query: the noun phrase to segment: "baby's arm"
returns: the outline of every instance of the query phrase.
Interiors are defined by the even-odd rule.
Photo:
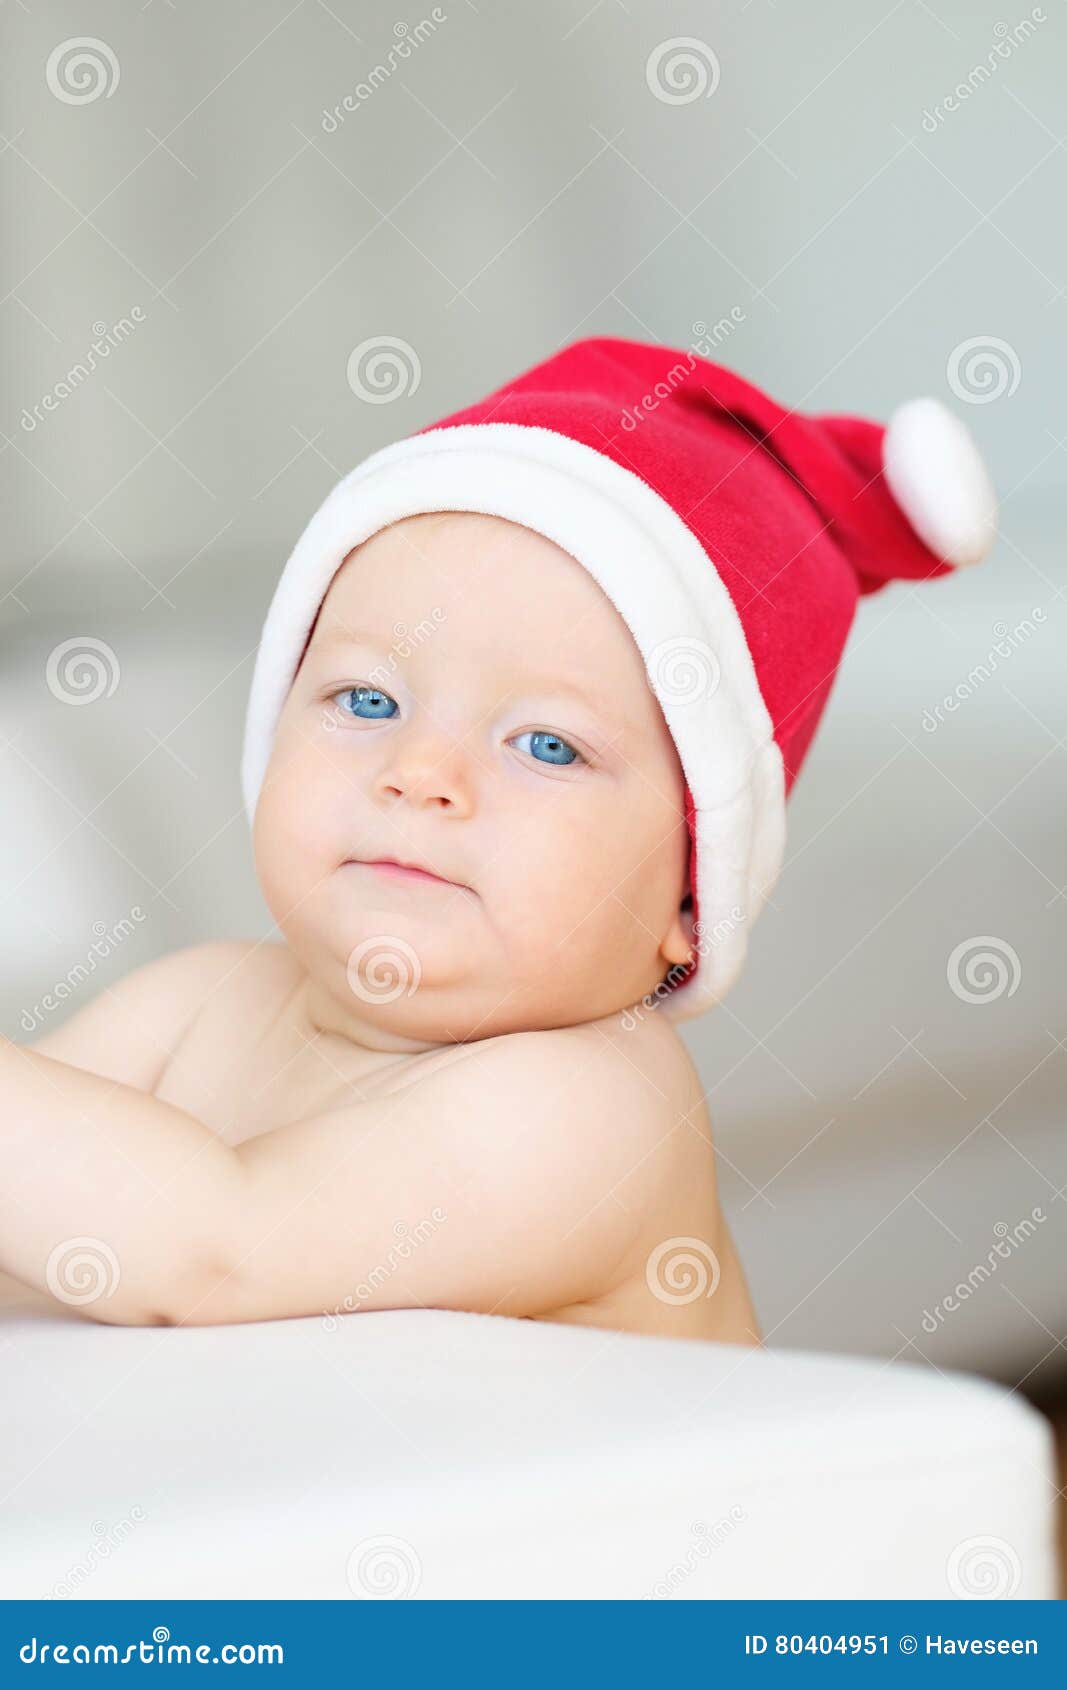
[[[602,1296],[644,1263],[650,1197],[665,1178],[663,1142],[675,1125],[669,1095],[648,1083],[631,1061],[594,1026],[504,1035],[469,1045],[456,1057],[393,1095],[326,1113],[244,1142],[236,1150],[248,1179],[232,1245],[233,1271],[191,1318],[198,1321],[250,1320],[333,1311],[432,1307],[519,1316],[535,1315]]]
[[[333,1309],[427,1306],[527,1315],[603,1295],[643,1258],[650,1197],[664,1177],[661,1147],[676,1124],[676,1100],[647,1082],[618,1048],[594,1028],[573,1028],[486,1039],[392,1096],[336,1109],[229,1147],[181,1110],[12,1045],[0,1054],[0,1267],[46,1288],[45,1263],[59,1241],[88,1235],[109,1247],[121,1270],[115,1294],[84,1305],[87,1316],[108,1323],[220,1323],[309,1315]]]
[[[106,1293],[84,1308],[94,1318],[115,1324],[151,1324],[170,1320],[170,1310],[187,1302],[223,1271],[215,1247],[225,1235],[241,1173],[233,1153],[208,1128],[180,1110],[138,1090],[0,1037],[0,1270],[72,1304],[79,1302],[78,1281],[66,1282],[65,1252],[97,1265]]]

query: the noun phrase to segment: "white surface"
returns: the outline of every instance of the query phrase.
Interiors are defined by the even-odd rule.
[[[110,1328],[18,1297],[0,1316],[6,1375],[18,1381],[0,1406],[0,1593],[5,1597],[283,1597],[351,1599],[364,1588],[346,1577],[353,1550],[370,1540],[393,1539],[377,1566],[387,1585],[391,1563],[405,1592],[425,1598],[508,1597],[952,1597],[986,1565],[1006,1569],[1016,1598],[1053,1596],[1051,1455],[1048,1425],[1019,1398],[983,1381],[910,1367],[606,1333],[482,1315],[424,1311],[348,1315],[331,1330],[319,1319],[188,1330]],[[970,1540],[992,1538],[992,1551],[974,1550]]]

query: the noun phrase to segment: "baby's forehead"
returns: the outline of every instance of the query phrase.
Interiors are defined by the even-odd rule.
[[[537,532],[506,519],[469,512],[436,512],[402,520],[378,532],[347,555],[320,609],[309,644],[323,655],[348,641],[389,655],[390,672],[404,671],[417,689],[442,675],[461,676],[470,690],[539,692],[577,686],[586,697],[597,699],[601,717],[629,724],[629,733],[662,735],[662,722],[639,649],[621,614],[588,570],[560,545]]]
[[[430,574],[447,569],[490,573],[503,579],[507,568],[513,576],[532,569],[562,579],[573,578],[577,589],[583,584],[595,585],[587,572],[564,548],[534,529],[495,515],[465,511],[437,511],[400,519],[378,531],[346,558],[346,567],[360,559],[388,560],[417,577],[421,565]]]
[[[568,668],[577,660],[616,679],[641,667],[640,655],[624,620],[590,573],[563,547],[541,533],[504,518],[469,512],[432,512],[401,520],[379,531],[347,555],[326,596],[319,621],[327,627],[356,621],[364,628],[369,617],[391,629],[399,622],[423,625],[429,616],[458,643],[491,640],[497,653],[532,653]]]

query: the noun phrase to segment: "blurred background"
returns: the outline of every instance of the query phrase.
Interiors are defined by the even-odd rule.
[[[682,1029],[708,1091],[728,1210],[769,1342],[975,1370],[1037,1392],[1067,1375],[1065,896],[1064,526],[1067,515],[1067,322],[1063,8],[1006,9],[990,0],[821,1],[812,7],[564,0],[394,8],[323,0],[8,3],[3,12],[3,551],[0,557],[0,1030],[28,1043],[141,962],[195,940],[272,932],[254,875],[237,777],[244,709],[260,625],[287,552],[334,481],[375,448],[459,408],[575,337],[610,333],[685,347],[713,331],[718,357],[795,408],[885,416],[904,398],[934,393],[974,431],[1001,495],[1001,539],[981,568],[913,590],[899,583],[863,602],[824,722],[791,801],[788,859],[738,985],[717,1012]]]

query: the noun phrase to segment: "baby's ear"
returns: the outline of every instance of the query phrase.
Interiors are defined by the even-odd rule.
[[[660,953],[671,966],[687,966],[692,959],[693,940],[691,935],[692,921],[686,914],[686,907],[691,905],[691,896],[687,893],[679,912],[672,920],[660,948]]]

